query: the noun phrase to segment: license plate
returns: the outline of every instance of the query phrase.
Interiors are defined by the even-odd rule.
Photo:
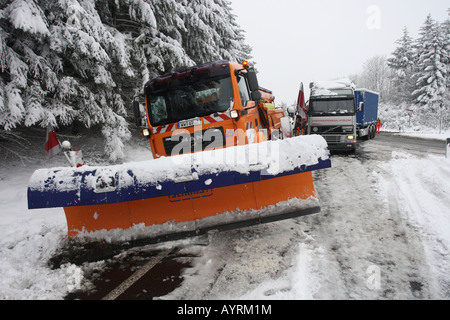
[[[201,125],[201,119],[199,118],[193,118],[195,119],[191,119],[180,121],[178,124],[178,129],[180,129],[195,126]]]

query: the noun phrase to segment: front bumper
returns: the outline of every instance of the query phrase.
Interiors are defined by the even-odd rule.
[[[332,151],[351,151],[356,149],[356,143],[328,143],[329,149]]]
[[[335,135],[333,136],[324,136],[325,139],[328,145],[330,150],[347,151],[355,150],[356,148],[356,140],[351,140],[346,137],[348,136]]]

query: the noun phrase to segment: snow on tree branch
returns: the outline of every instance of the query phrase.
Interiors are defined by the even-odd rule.
[[[179,68],[218,59],[241,61],[249,58],[250,49],[245,43],[243,32],[236,23],[228,1],[223,0],[50,0],[16,0],[1,2],[0,8],[0,125],[2,130],[12,130],[18,126],[68,126],[79,122],[86,127],[100,126],[105,140],[105,151],[113,161],[123,158],[124,143],[131,135],[127,109],[135,95],[142,92],[144,83],[152,78]]]
[[[15,29],[20,29],[26,32],[33,34],[37,34],[45,36],[49,34],[48,25],[45,17],[41,9],[36,5],[35,1],[31,0],[15,0],[5,10],[7,15],[9,15],[9,19]]]

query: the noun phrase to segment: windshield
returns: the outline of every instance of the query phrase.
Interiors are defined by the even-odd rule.
[[[324,99],[322,100],[314,100],[310,102],[310,114],[315,115],[346,115],[355,113],[355,105],[353,99]]]
[[[212,79],[203,79],[194,83],[187,83],[181,86],[171,88],[165,91],[152,92],[148,99],[149,106],[151,117],[150,121],[153,126],[161,125],[178,122],[182,120],[205,116],[220,112],[224,112],[234,105],[232,84],[230,77],[224,77]]]

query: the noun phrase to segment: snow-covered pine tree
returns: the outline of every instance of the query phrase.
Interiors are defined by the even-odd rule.
[[[235,15],[232,14],[231,3],[229,0],[214,0],[211,7],[216,18],[215,24],[213,24],[213,29],[214,27],[219,35],[220,42],[218,42],[219,52],[221,59],[224,59],[239,62],[250,59],[251,48],[244,43],[244,32],[237,24]]]
[[[245,42],[244,30],[242,30],[236,21],[236,16],[232,12],[231,1],[227,0],[215,0],[215,2],[218,6],[224,10],[224,16],[226,21],[225,25],[227,28],[219,31],[220,36],[221,34],[223,47],[221,48],[223,57],[232,61],[241,62],[245,60],[249,60],[252,58],[251,54],[252,48],[248,45]]]
[[[130,79],[134,76],[128,52],[125,45],[117,31],[104,25],[96,9],[96,4],[94,0],[77,1],[73,0],[60,0],[56,8],[52,4],[54,15],[51,28],[51,35],[49,43],[50,49],[57,54],[62,61],[64,70],[55,93],[58,98],[57,105],[66,105],[68,109],[74,110],[76,117],[72,120],[80,121],[88,128],[95,125],[100,125],[106,141],[105,151],[113,161],[124,157],[123,148],[123,142],[132,137],[125,119],[127,114],[121,93],[121,89],[116,83],[115,79]],[[43,1],[41,6],[47,9],[48,3]]]
[[[185,24],[187,32],[182,33],[183,37],[183,43],[187,53],[197,63],[201,63],[215,60],[224,59],[241,62],[250,58],[251,48],[244,43],[243,31],[240,29],[235,20],[235,16],[231,13],[232,9],[228,0],[191,0],[193,1],[177,0],[184,4],[186,8]]]
[[[41,39],[49,34],[48,25],[47,20],[42,10],[32,1],[17,0],[12,2],[3,4],[0,13],[0,65],[1,69],[0,88],[0,126],[5,130],[12,130],[25,120],[26,114],[26,104],[24,104],[24,100],[32,101],[32,110],[35,111],[37,117],[39,117],[41,107],[39,103],[33,96],[39,95],[41,91],[37,84],[33,83],[34,90],[27,95],[26,94],[28,86],[28,74],[46,73],[45,61],[33,54],[29,46],[33,43],[35,39]]]
[[[218,31],[218,21],[222,17],[216,17],[213,13],[215,5],[213,0],[194,0],[185,2],[186,12],[185,20],[186,30],[183,35],[184,44],[189,55],[195,59],[193,60],[197,63],[220,59],[219,46],[217,45],[221,40]]]
[[[121,7],[128,7],[129,17],[139,25],[138,32],[132,40],[133,55],[136,67],[140,72],[141,79],[138,90],[142,90],[143,85],[150,79],[162,74],[167,73],[183,66],[193,65],[194,61],[189,56],[184,49],[181,33],[187,31],[184,25],[185,8],[175,0],[120,0]]]
[[[417,88],[413,93],[418,103],[426,108],[429,114],[438,114],[443,104],[447,83],[447,73],[448,69],[446,63],[446,41],[443,30],[440,24],[434,21],[430,14],[420,30],[420,37],[416,40],[417,60],[416,68],[417,80]]]
[[[446,58],[445,63],[447,67],[447,75],[445,100],[445,104],[447,115],[449,115],[449,120],[450,118],[450,65],[450,9],[447,10],[448,14],[448,15],[447,19],[443,22],[442,26],[445,39],[445,48]]]
[[[106,142],[105,149],[111,160],[116,160],[124,157],[123,149],[124,143],[130,136],[125,105],[130,105],[133,97],[142,91],[144,83],[154,77],[181,67],[218,59],[226,59],[238,61],[248,58],[251,50],[244,42],[243,32],[236,23],[228,0],[57,0],[0,0],[0,130],[12,130],[18,126],[70,125],[78,121],[88,128],[101,127]]]
[[[400,39],[396,41],[397,47],[388,60],[388,66],[394,71],[393,80],[394,89],[398,98],[399,102],[413,103],[413,98],[412,93],[415,89],[414,71],[415,61],[415,54],[413,46],[413,40],[409,35],[407,28],[405,27],[403,31],[403,35]]]
[[[121,77],[132,75],[129,63],[126,58],[120,56],[123,52],[121,44],[108,29],[103,26],[95,9],[94,1],[81,1],[61,0],[57,2],[48,0],[15,0],[4,2],[1,7],[1,73],[0,90],[2,98],[0,105],[0,126],[5,130],[11,130],[20,125],[30,126],[37,125],[45,127],[50,123],[54,126],[71,124],[75,121],[79,121],[89,128],[94,125],[102,125],[105,138],[116,137],[108,140],[105,148],[113,161],[124,155],[120,144],[116,144],[117,139],[122,140],[129,138],[130,134],[124,117],[126,113],[120,92],[112,76],[111,70],[121,70]],[[114,66],[112,61],[119,61]]]

